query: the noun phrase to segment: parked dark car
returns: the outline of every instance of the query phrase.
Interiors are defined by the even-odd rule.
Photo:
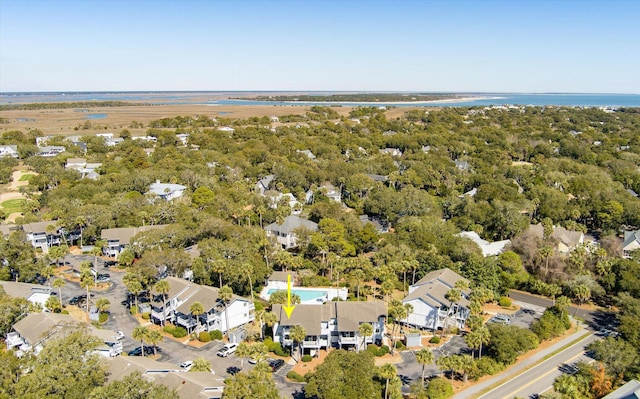
[[[274,359],[269,362],[269,366],[272,372],[276,372],[277,371],[284,366],[285,363],[284,360],[280,359]]]
[[[140,346],[139,348],[139,346],[127,352],[128,356],[141,356],[142,351]],[[144,350],[145,356],[153,355],[154,354],[154,350],[152,346],[144,346]],[[161,352],[159,348],[156,348],[157,352]]]
[[[104,267],[107,268],[112,267],[117,265],[117,261],[113,261],[109,260],[104,262]]]

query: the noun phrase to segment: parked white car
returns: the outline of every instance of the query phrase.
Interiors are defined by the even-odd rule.
[[[185,371],[189,371],[192,367],[193,365],[193,361],[184,361],[186,362],[182,362],[179,366],[181,368]]]
[[[120,330],[118,331],[117,331],[115,336],[113,337],[117,340],[121,340],[125,338],[125,335],[122,330],[121,332]]]
[[[236,343],[229,343],[225,345],[217,352],[217,356],[226,357],[231,354],[232,354],[237,350],[238,344]]]

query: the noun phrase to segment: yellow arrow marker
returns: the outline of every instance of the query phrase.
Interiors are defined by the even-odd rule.
[[[289,273],[287,276],[287,305],[283,307],[286,313],[288,318],[290,318],[291,314],[295,307],[295,305],[291,306],[291,276]]]

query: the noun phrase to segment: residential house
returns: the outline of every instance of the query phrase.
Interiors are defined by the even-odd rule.
[[[23,298],[34,304],[39,304],[43,309],[47,301],[51,295],[52,291],[51,287],[36,284],[8,281],[0,281],[0,285],[6,294],[12,297]]]
[[[397,134],[397,132],[392,130],[387,130],[382,133],[383,136],[392,136]]]
[[[157,141],[157,137],[151,136],[135,136],[130,138],[133,140],[138,140],[148,142],[156,143]]]
[[[579,231],[568,230],[562,227],[554,226],[551,237],[556,243],[556,247],[554,248],[558,253],[567,254],[576,248],[577,246],[585,243],[585,234]],[[530,225],[527,232],[540,240],[544,238],[544,229],[541,223],[534,225]]]
[[[46,313],[31,313],[16,323],[12,326],[13,331],[7,334],[6,343],[7,349],[18,348],[18,357],[27,352],[31,352],[37,355],[43,348],[49,339],[61,337],[74,331],[80,330],[84,330],[89,334],[99,339],[102,344],[97,347],[94,352],[107,357],[111,357],[119,355],[122,351],[122,343],[117,339],[115,331],[103,329],[99,329],[89,324],[80,322],[69,315],[44,312]]]
[[[512,242],[509,239],[500,241],[492,242],[487,241],[481,238],[476,232],[472,231],[464,231],[456,235],[462,237],[468,239],[477,244],[480,248],[484,257],[491,256],[497,256],[505,250],[506,246]]]
[[[170,286],[170,290],[166,297],[165,306],[163,311],[163,299],[156,291],[154,295],[154,303],[151,310],[151,317],[154,322],[159,323],[164,319],[170,321],[174,324],[185,328],[188,332],[199,331],[208,331],[219,330],[223,332],[233,330],[254,320],[255,316],[255,308],[252,301],[239,296],[234,295],[227,305],[218,297],[218,288],[200,285],[186,280],[173,277],[167,277]],[[200,315],[192,315],[191,306],[197,302],[203,305],[204,313]],[[228,317],[229,326],[226,325]]]
[[[3,236],[8,236],[14,232],[19,230],[19,226],[15,224],[0,224],[0,234]]]
[[[386,176],[374,174],[365,174],[365,175],[373,180],[373,181],[378,182],[386,182],[388,179],[388,177]]]
[[[477,188],[474,188],[466,192],[459,196],[459,198],[470,197],[475,197],[475,196],[477,193]]]
[[[632,252],[640,249],[640,230],[635,231],[624,231],[624,238],[622,247],[623,251],[623,257],[630,258]]]
[[[188,143],[189,134],[184,134],[184,133],[182,134],[177,134],[176,137],[181,143],[181,144],[186,146]]]
[[[297,246],[297,239],[296,230],[301,229],[306,229],[310,231],[317,231],[318,227],[318,224],[312,221],[304,219],[294,215],[290,215],[285,218],[283,224],[278,224],[275,222],[265,227],[267,237],[275,236],[277,242],[285,249],[293,248]]]
[[[17,145],[0,145],[0,158],[6,157],[9,158],[18,158],[19,156],[17,148]]]
[[[633,197],[637,198],[639,197],[638,192],[637,194],[634,190],[630,189],[625,190]]]
[[[387,315],[387,304],[383,302],[361,302],[340,301],[336,302],[330,302],[320,305],[297,305],[289,318],[281,304],[273,304],[273,311],[277,317],[277,321],[273,327],[273,340],[280,343],[284,346],[292,347],[294,343],[290,337],[290,331],[293,326],[300,325],[305,329],[307,335],[302,343],[303,352],[314,354],[319,350],[331,347],[346,348],[366,348],[367,344],[382,341],[385,331],[385,322]],[[369,323],[373,328],[373,335],[362,337],[358,330],[362,323]]]
[[[410,304],[414,309],[403,322],[409,325],[419,328],[434,330],[447,327],[454,327],[463,328],[469,315],[469,290],[461,290],[461,300],[454,304],[446,298],[447,293],[461,280],[467,280],[446,267],[429,273],[416,283],[410,286],[408,295],[402,300],[403,304]]]
[[[176,391],[180,399],[217,399],[222,398],[224,390],[224,379],[217,376],[209,372],[204,371],[196,372],[191,371],[189,372],[167,373],[155,379],[155,383],[162,384]]]
[[[397,148],[384,148],[386,149],[380,149],[379,151],[381,154],[385,154],[389,155],[393,157],[401,157],[403,154],[401,150]]]
[[[174,199],[182,197],[187,187],[179,184],[161,183],[158,179],[156,182],[150,185],[149,192],[166,201],[170,201]]]
[[[298,276],[296,272],[292,271],[275,271],[266,279],[265,286],[270,289],[282,290],[286,290],[288,286],[289,276],[291,276],[291,287],[296,286],[298,282]]]
[[[53,136],[39,136],[41,137],[36,137],[36,145],[37,147],[41,147],[46,146],[51,139],[53,139]]]
[[[99,176],[95,170],[103,165],[100,163],[87,163],[86,159],[82,158],[68,158],[65,165],[65,169],[72,169],[77,171],[82,174],[82,178],[88,178],[94,180],[96,180]]]
[[[640,380],[634,379],[629,381],[619,388],[610,393],[602,398],[601,399],[640,399]]]
[[[109,382],[121,380],[133,373],[138,372],[145,378],[150,381],[154,381],[170,373],[184,373],[184,369],[181,369],[177,364],[156,361],[148,357],[140,356],[123,356],[109,359],[107,363],[107,371],[106,375]]]
[[[271,116],[270,118],[270,122],[273,123],[277,123],[279,122],[279,118],[276,116]]]
[[[36,155],[43,157],[54,157],[65,151],[65,147],[63,146],[42,146],[44,147],[39,147],[38,152]]]
[[[266,191],[270,189],[271,182],[274,180],[275,176],[273,175],[267,175],[258,181],[255,186],[255,190],[260,194],[258,195],[264,196]]]
[[[297,153],[300,153],[307,156],[310,160],[315,160],[316,158],[316,157],[310,150],[306,149],[307,150],[296,150]]]
[[[22,225],[22,229],[25,231],[27,240],[36,248],[40,248],[45,253],[47,253],[50,247],[56,245],[60,245],[60,241],[61,235],[59,234],[59,230],[56,226],[57,220],[52,221],[48,221],[29,223]],[[48,226],[52,226],[48,232],[47,229]]]
[[[122,143],[123,141],[124,143],[124,138],[120,137],[109,137],[105,138],[105,145],[109,147],[112,147]]]
[[[229,132],[230,133],[234,132],[234,129],[230,127],[226,126],[222,127],[218,127],[217,130],[225,132]]]
[[[462,161],[457,159],[454,161],[456,168],[457,168],[462,171],[466,171],[470,170],[471,167],[469,163],[465,160]]]
[[[319,191],[326,197],[331,200],[335,202],[341,203],[342,194],[340,190],[330,183],[326,182],[320,186]],[[310,203],[314,202],[314,198],[315,194],[311,189],[306,192],[306,202]]]
[[[378,217],[371,217],[367,215],[361,215],[360,214],[359,219],[363,225],[370,223],[374,226],[375,230],[379,233],[385,233],[389,232],[389,224],[385,221]]]
[[[137,235],[137,234],[155,229],[161,229],[166,227],[168,225],[150,225],[150,226],[104,229],[101,233],[101,239],[106,241],[103,251],[104,254],[109,257],[117,258],[124,248],[132,244],[132,238]]]

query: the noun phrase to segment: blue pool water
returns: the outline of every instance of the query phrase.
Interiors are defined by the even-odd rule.
[[[109,115],[102,113],[98,113],[100,114],[87,114],[86,117],[88,119],[103,119],[107,117]]]
[[[299,296],[302,301],[308,301],[327,296],[327,291],[309,290],[301,290],[291,289],[291,293]],[[267,292],[268,295],[270,295],[279,290],[275,289],[269,289]]]

